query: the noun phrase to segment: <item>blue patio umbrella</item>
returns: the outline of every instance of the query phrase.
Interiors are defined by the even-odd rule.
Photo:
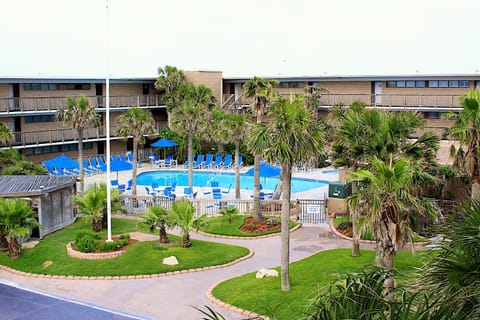
[[[121,171],[130,170],[134,167],[133,166],[132,164],[125,161],[117,160],[112,160],[110,163],[110,170],[113,172],[117,172],[117,182],[118,180],[118,172]]]
[[[46,166],[50,167],[54,167],[58,170],[60,170],[63,168],[70,170],[74,168],[77,169],[79,168],[79,165],[75,160],[63,154],[43,162]]]
[[[163,138],[161,139],[160,139],[151,144],[152,147],[158,147],[162,148],[169,147],[174,147],[179,145],[175,142],[168,139]]]
[[[262,177],[266,177],[279,176],[281,171],[281,169],[279,168],[264,162],[260,163],[260,176]],[[254,174],[254,168],[250,168],[246,173],[246,175],[253,176]]]

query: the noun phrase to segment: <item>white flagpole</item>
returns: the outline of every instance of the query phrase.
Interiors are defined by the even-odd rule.
[[[109,98],[110,91],[109,84],[110,86],[109,71],[109,0],[106,0],[106,13],[107,17],[106,40],[106,116],[105,126],[106,134],[106,158],[107,180],[107,241],[112,241],[111,220],[111,171],[110,162],[111,158],[110,141],[110,96]]]

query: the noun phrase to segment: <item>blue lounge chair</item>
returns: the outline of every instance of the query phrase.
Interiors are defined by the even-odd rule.
[[[176,161],[170,153],[165,159],[164,164],[165,167],[172,167],[174,164],[176,167]]]
[[[63,172],[58,172],[54,167],[48,166],[47,167],[44,163],[44,166],[47,170],[50,175],[55,176],[63,175]]]
[[[98,167],[101,171],[106,171],[106,165],[103,158],[101,157],[97,157]]]
[[[120,161],[120,159],[119,155],[112,155],[111,157],[112,161]]]
[[[134,164],[133,163],[133,156],[132,152],[128,151],[126,155],[127,155],[127,162]],[[137,166],[139,166],[139,167],[143,165],[144,164],[140,161],[137,161]]]
[[[219,168],[221,166],[223,157],[221,154],[217,154],[215,158],[215,161],[212,163],[211,163],[210,167],[213,168]]]
[[[202,168],[206,168],[210,167],[211,163],[212,165],[213,159],[213,155],[211,154],[207,154],[206,157],[205,161],[201,165]]]
[[[225,169],[231,168],[233,164],[232,163],[232,156],[231,154],[227,154],[225,157],[225,159],[221,167]]]
[[[193,163],[193,168],[200,168],[204,162],[204,158],[206,157],[202,154],[200,155],[199,155],[195,163]]]
[[[166,187],[163,191],[163,197],[168,199],[171,200],[175,200],[175,194],[172,193],[172,191],[171,187]]]
[[[229,194],[232,186],[232,184],[230,184],[228,188],[228,190],[224,191],[226,190],[222,190],[222,193],[225,194]]]
[[[89,172],[91,174],[97,173],[98,171],[98,169],[97,168],[92,166],[89,162],[88,159],[83,159],[84,172],[86,173]]]
[[[150,187],[146,186],[145,185],[145,189],[148,195],[155,197],[156,195],[156,191],[150,189]]]
[[[123,154],[119,154],[121,155],[119,156],[121,161],[126,162],[128,162],[126,157],[125,154],[121,153]]]
[[[188,167],[190,162],[189,162],[188,158],[183,165],[184,167]],[[195,163],[195,155],[192,154],[192,160],[191,158],[192,163]]]
[[[189,187],[185,187],[183,193],[184,197],[187,198],[193,198],[192,190],[193,189]]]
[[[243,167],[243,159],[242,155],[239,155],[239,162],[238,160],[239,164],[238,163],[239,168]]]

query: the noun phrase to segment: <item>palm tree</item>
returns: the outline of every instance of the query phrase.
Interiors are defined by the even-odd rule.
[[[224,139],[227,142],[233,142],[235,145],[235,195],[236,199],[240,199],[240,168],[239,164],[240,148],[240,144],[244,136],[247,127],[247,123],[246,116],[242,114],[226,114],[221,124],[224,129],[225,134]]]
[[[253,103],[250,104],[252,110],[256,118],[256,123],[261,125],[263,116],[266,110],[265,110],[271,99],[276,96],[276,92],[275,87],[277,83],[275,80],[269,80],[255,76],[250,80],[244,84],[245,94],[246,98],[253,98]],[[254,213],[256,221],[260,221],[263,219],[261,210],[260,197],[260,157],[255,155],[254,160]]]
[[[282,214],[281,237],[281,286],[283,291],[290,291],[289,272],[289,233],[291,184],[292,170],[295,163],[310,160],[318,154],[322,148],[322,137],[313,112],[303,105],[304,101],[302,95],[288,100],[281,98],[276,102],[271,110],[268,124],[262,123],[258,124],[248,133],[246,143],[255,156],[262,156],[269,162],[279,161],[281,165],[282,173],[281,177],[282,181]]]
[[[203,131],[208,123],[208,112],[215,104],[215,99],[210,89],[202,85],[197,87],[192,84],[188,84],[179,88],[179,92],[177,93],[181,102],[172,112],[172,123],[174,130],[186,136],[188,141],[187,154],[187,159],[189,159],[188,178],[188,183],[190,188],[193,188],[193,165],[192,161],[193,145],[193,139]]]
[[[91,220],[92,226],[92,230],[98,232],[107,227],[107,187],[106,183],[97,184],[95,182],[84,194],[80,194],[72,198],[73,203],[77,206],[79,213]],[[111,211],[115,213],[122,210],[120,199],[120,191],[116,189],[111,189]]]
[[[7,144],[12,141],[14,140],[14,138],[13,134],[10,130],[10,128],[3,123],[0,122],[0,144]]]
[[[0,235],[5,237],[7,239],[9,256],[13,259],[17,258],[20,254],[21,246],[18,242],[19,238],[29,236],[32,228],[39,226],[38,222],[32,217],[33,212],[28,202],[21,199],[1,199],[0,201]]]
[[[168,225],[168,211],[164,207],[158,206],[152,206],[146,214],[140,216],[143,220],[143,222],[149,226],[151,231],[153,231],[158,228],[159,230],[159,243],[169,243],[168,236],[166,232],[166,228]]]
[[[461,169],[465,170],[472,180],[471,193],[471,199],[478,199],[480,196],[480,89],[477,88],[461,96],[459,100],[464,110],[459,113],[450,113],[446,115],[452,118],[456,121],[448,131],[454,138],[458,139],[463,146],[466,145],[466,151],[462,150],[461,146],[457,151],[452,146],[454,154],[461,159],[455,163],[459,164]]]
[[[130,109],[118,117],[117,122],[118,126],[117,131],[118,135],[126,139],[133,136],[133,158],[132,181],[132,195],[137,195],[137,185],[136,180],[138,163],[137,158],[138,146],[144,143],[145,139],[143,135],[147,135],[155,133],[155,124],[151,112],[137,107],[130,108]]]
[[[78,145],[79,155],[78,160],[80,173],[79,174],[79,191],[83,193],[84,187],[83,153],[83,148],[84,130],[91,126],[98,127],[100,123],[100,117],[96,110],[96,108],[90,104],[90,100],[83,96],[75,98],[70,96],[67,100],[66,107],[57,111],[57,119],[67,125],[72,127],[76,132],[78,139]]]
[[[441,231],[445,238],[440,242],[438,253],[422,268],[424,272],[419,275],[418,285],[420,289],[425,290],[434,298],[439,299],[439,304],[444,306],[452,314],[455,310],[460,311],[461,319],[480,319],[480,239],[479,235],[480,225],[480,203],[477,199],[461,208],[455,216]]]
[[[165,68],[159,68],[159,76],[154,85],[157,90],[164,90],[165,92],[164,98],[165,98],[167,106],[167,116],[169,128],[171,125],[171,119],[169,114],[174,107],[178,104],[178,100],[176,97],[177,92],[180,87],[186,84],[186,77],[183,71],[179,70],[175,67],[166,65]]]
[[[172,204],[172,208],[169,210],[169,219],[168,217],[169,224],[173,227],[179,227],[181,231],[182,237],[182,247],[187,248],[192,246],[190,241],[189,232],[194,228],[198,228],[204,223],[205,215],[195,219],[195,209],[190,201],[183,199],[182,200],[176,201]]]

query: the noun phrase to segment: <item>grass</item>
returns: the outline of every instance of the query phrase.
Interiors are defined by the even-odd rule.
[[[212,234],[228,236],[249,237],[253,237],[276,233],[280,233],[280,229],[266,232],[262,233],[246,233],[240,230],[240,227],[243,223],[246,218],[251,217],[250,215],[235,215],[232,219],[232,223],[228,223],[228,218],[224,216],[214,217],[207,218],[207,222],[200,230],[204,232]],[[291,229],[298,224],[290,220],[289,225]],[[273,217],[276,219],[280,222],[280,217]]]
[[[146,242],[139,242],[129,247],[123,255],[112,259],[100,260],[85,260],[73,258],[66,254],[66,244],[74,239],[77,231],[91,228],[90,224],[81,218],[77,222],[48,236],[39,243],[35,248],[22,250],[20,258],[14,260],[10,259],[6,252],[0,253],[0,264],[22,271],[39,274],[79,276],[110,276],[156,274],[165,272],[225,264],[248,254],[249,250],[247,248],[203,241],[191,240],[192,248],[180,248],[181,238],[169,234],[170,241],[179,243],[176,245],[160,245],[158,241]],[[112,233],[121,234],[136,231],[148,232],[146,226],[132,220],[122,219],[112,219]],[[175,266],[162,265],[162,259],[173,255],[177,257],[179,264]]]
[[[277,320],[301,319],[309,302],[319,290],[324,290],[342,274],[358,272],[371,267],[374,260],[375,252],[362,250],[360,257],[351,257],[351,249],[337,249],[321,252],[303,260],[290,264],[290,273],[291,291],[287,293],[281,291],[280,278],[273,278],[255,279],[255,272],[247,274],[234,278],[222,283],[213,290],[213,295],[219,299],[235,306],[269,316],[274,315]],[[394,261],[396,269],[395,278],[400,283],[407,281],[415,268],[422,266],[422,253],[417,253],[414,257],[411,252],[403,251],[397,254]],[[275,268],[280,272],[280,267]]]

